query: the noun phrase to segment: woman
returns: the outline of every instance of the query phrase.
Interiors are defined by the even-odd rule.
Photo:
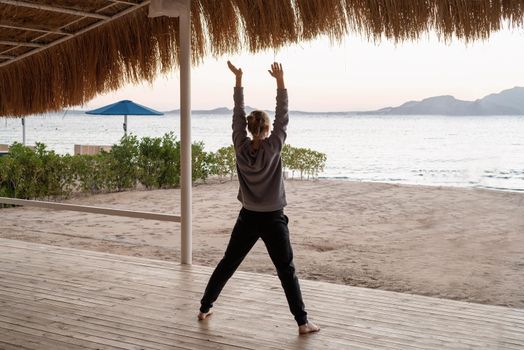
[[[270,126],[269,116],[263,111],[254,111],[246,118],[244,107],[242,80],[242,70],[236,67],[228,61],[228,67],[235,74],[236,84],[234,89],[233,136],[239,182],[239,191],[238,198],[243,206],[234,227],[226,252],[210,278],[201,302],[201,306],[198,318],[202,321],[212,314],[211,308],[228,280],[233,274],[247,254],[259,238],[263,240],[281,281],[290,309],[299,327],[299,333],[304,334],[319,331],[319,327],[308,321],[293,263],[293,253],[289,238],[288,219],[283,210],[286,200],[282,175],[282,166],[280,154],[285,140],[288,121],[288,98],[281,64],[273,63],[269,72],[276,80],[277,85],[276,112],[273,130],[269,136]],[[248,138],[246,124],[252,138]]]

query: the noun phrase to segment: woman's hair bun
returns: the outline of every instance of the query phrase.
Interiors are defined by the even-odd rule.
[[[269,117],[264,111],[256,110],[250,113],[247,117],[248,129],[251,134],[255,137],[259,136],[265,129],[269,130]]]

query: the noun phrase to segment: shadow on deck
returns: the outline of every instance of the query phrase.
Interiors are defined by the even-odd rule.
[[[196,315],[203,290],[212,269],[199,266],[182,266],[176,263],[51,246],[4,239],[0,239],[0,349],[70,350],[81,349],[345,349],[524,349],[524,310],[461,302],[311,281],[300,281],[310,318],[322,326],[321,333],[298,337],[296,326],[288,309],[277,277],[251,273],[237,272],[225,289],[215,306],[215,314],[208,320],[198,323]]]

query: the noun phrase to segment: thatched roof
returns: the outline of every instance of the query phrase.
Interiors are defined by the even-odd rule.
[[[152,19],[147,17],[148,0],[0,0],[0,116],[19,116],[57,110],[85,103],[100,93],[117,89],[127,82],[152,81],[157,74],[168,72],[177,66],[177,41],[178,19],[161,17]],[[524,16],[524,0],[192,0],[192,15],[194,62],[198,63],[207,55],[223,55],[245,50],[256,52],[326,35],[333,39],[339,39],[349,32],[359,33],[373,40],[386,38],[398,41],[417,39],[421,34],[434,30],[443,41],[453,38],[468,40],[486,39],[505,22],[514,27],[522,27]]]

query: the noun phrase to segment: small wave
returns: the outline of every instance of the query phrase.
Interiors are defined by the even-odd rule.
[[[484,185],[479,184],[477,181],[451,182],[447,183],[423,183],[416,181],[411,181],[407,179],[397,178],[358,178],[346,176],[319,176],[318,179],[325,180],[341,180],[345,181],[368,182],[386,183],[395,184],[415,185],[435,187],[439,187],[444,186],[448,187],[469,188],[474,188],[490,190],[495,190],[509,192],[524,192],[524,188],[516,187],[507,187]]]
[[[320,176],[317,178],[322,179],[331,179],[342,180],[346,180],[353,179],[347,176]]]
[[[508,188],[495,186],[483,185],[477,185],[472,187],[477,188],[490,190],[493,190],[509,192],[524,192],[524,188]]]

